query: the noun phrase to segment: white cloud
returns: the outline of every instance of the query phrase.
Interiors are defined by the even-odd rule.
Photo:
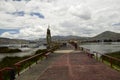
[[[19,29],[19,33],[13,34],[9,32],[6,32],[0,35],[3,37],[20,38],[27,39],[31,39],[36,38],[45,37],[46,33],[47,25],[51,25],[52,36],[53,35],[69,35],[88,36],[93,36],[97,34],[106,30],[111,30],[116,32],[120,32],[120,25],[114,25],[120,23],[120,8],[119,3],[120,5],[120,0],[76,0],[31,0],[26,2],[25,0],[20,1],[16,1],[8,0],[6,3],[5,0],[1,0],[0,3],[0,29]],[[42,14],[44,17],[44,19],[37,16],[32,16],[29,14],[34,13],[32,12]],[[24,15],[22,16],[11,14],[19,11],[23,11],[24,13]]]
[[[15,11],[15,6],[14,6],[10,3],[9,2],[5,2],[5,0],[1,0],[0,3],[0,11],[11,12],[11,11]]]
[[[91,18],[91,13],[89,9],[89,8],[84,5],[79,5],[75,6],[71,6],[69,9],[69,10],[71,14],[84,20],[92,19]]]

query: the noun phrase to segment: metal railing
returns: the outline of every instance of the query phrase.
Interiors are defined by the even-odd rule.
[[[5,67],[5,68],[0,69],[0,80],[3,80],[3,75],[4,77],[3,72],[10,71],[14,68],[9,67]]]
[[[119,67],[119,69],[117,68],[116,68],[119,72],[120,70],[120,63],[120,59],[110,56],[109,55],[100,53],[95,51],[90,51],[92,50],[82,47],[80,47],[80,51],[81,50],[89,56],[89,57],[94,58],[99,61],[103,62],[104,63],[106,57],[107,59],[107,64],[111,65],[109,66],[113,68],[116,66]],[[117,62],[117,65],[114,63]]]
[[[32,64],[32,63],[28,61],[34,60],[32,61],[37,64],[37,60],[38,61],[40,57],[45,56],[43,57],[47,57],[46,53],[47,54],[51,52],[51,50],[49,50],[45,52],[40,54],[36,54],[29,57],[18,62],[14,64],[13,63],[13,67],[7,67],[0,69],[0,80],[4,80],[4,78],[2,77],[4,77],[3,73],[6,71],[9,71],[10,72],[14,70],[13,74],[14,72],[15,74],[15,75],[10,75],[8,76],[15,77],[16,73],[17,73],[18,77],[20,74],[21,69],[22,70],[23,65],[24,65],[28,63],[27,67],[24,68],[28,68],[29,67],[30,68]],[[13,79],[15,78],[11,79],[9,80],[15,80]]]
[[[29,69],[31,67],[31,63],[28,61],[32,61],[30,60],[34,59],[38,57],[41,57],[45,54],[37,54],[35,55],[30,57],[26,59],[20,61],[14,64],[15,67],[18,75],[19,77],[20,73],[23,63],[25,65],[27,61]],[[37,60],[35,60],[36,65],[37,64]]]

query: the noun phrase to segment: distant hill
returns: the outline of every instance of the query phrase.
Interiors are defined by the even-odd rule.
[[[71,36],[53,36],[52,39],[55,40],[68,40],[72,39],[79,40],[85,40],[90,38],[88,37],[83,37],[75,36],[69,35]]]
[[[54,41],[58,41],[67,40],[65,41],[73,39],[74,40],[87,41],[100,40],[119,40],[120,42],[120,33],[113,32],[109,31],[106,31],[93,37],[83,37],[70,35],[68,36],[58,36],[60,35],[56,36],[52,36],[52,40]],[[0,37],[0,44],[21,44],[22,43],[23,44],[31,42],[32,41],[27,40],[18,39],[14,39],[4,38]],[[37,40],[35,40],[32,42],[36,42],[40,44],[41,43],[45,43],[46,41],[46,39],[45,38],[41,38]]]
[[[29,43],[29,41],[28,40],[16,39],[4,38],[0,37],[0,44],[19,44],[23,43],[21,44]]]
[[[106,31],[102,33],[97,35],[97,36],[91,38],[91,40],[111,40],[109,39],[113,40],[117,40],[120,39],[120,33],[117,33],[109,31]]]
[[[102,33],[97,35],[93,37],[85,37],[75,36],[69,35],[71,36],[53,36],[52,39],[55,40],[68,40],[73,39],[83,41],[83,40],[86,41],[99,40],[120,40],[120,33],[118,33],[110,31],[104,31],[106,32],[102,32]]]

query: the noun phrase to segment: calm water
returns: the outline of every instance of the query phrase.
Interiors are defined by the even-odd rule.
[[[38,48],[18,48],[22,50],[22,52],[16,53],[11,53],[13,54],[8,53],[4,54],[0,54],[0,61],[4,58],[8,56],[9,58],[11,56],[12,57],[16,56],[21,57],[25,56],[32,55],[34,54],[36,50],[41,49],[46,49],[46,47],[45,46],[41,46]]]
[[[90,52],[95,51],[99,52],[103,54],[113,52],[120,51],[120,42],[111,42],[107,43],[103,42],[105,43],[93,43],[81,44],[80,46],[91,50],[92,51]]]

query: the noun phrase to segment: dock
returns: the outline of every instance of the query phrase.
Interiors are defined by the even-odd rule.
[[[18,76],[15,80],[120,80],[120,72],[111,68],[111,67],[103,63],[98,61],[93,58],[87,56],[84,52],[79,50],[75,50],[69,47],[70,48],[62,48],[59,50],[55,51],[55,52],[50,54],[47,58],[43,60],[38,62],[38,63],[34,65],[29,69],[24,72]]]

